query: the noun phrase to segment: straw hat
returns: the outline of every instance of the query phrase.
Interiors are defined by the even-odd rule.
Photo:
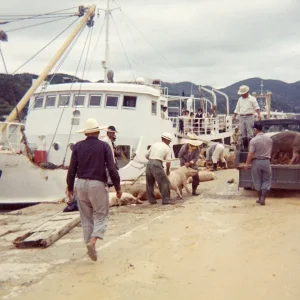
[[[248,86],[244,85],[243,85],[241,86],[240,87],[238,93],[238,95],[243,95],[249,92],[250,88]]]
[[[167,140],[172,141],[172,135],[170,133],[166,132],[164,132],[161,137],[162,138]]]
[[[99,132],[100,130],[107,129],[107,126],[99,126],[97,121],[94,119],[91,118],[87,119],[84,125],[84,128],[76,132],[81,133],[90,133]]]
[[[198,146],[202,145],[203,142],[197,139],[197,136],[193,133],[188,133],[187,135],[189,139],[183,139],[182,141],[183,143],[187,143],[193,146]]]

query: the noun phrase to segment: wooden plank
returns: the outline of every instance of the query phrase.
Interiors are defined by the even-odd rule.
[[[64,213],[62,212],[49,219],[44,223],[37,227],[31,230],[27,233],[20,237],[16,238],[13,242],[14,246],[18,248],[40,247],[44,248],[49,246],[73,228],[80,223],[80,217],[79,212]]]

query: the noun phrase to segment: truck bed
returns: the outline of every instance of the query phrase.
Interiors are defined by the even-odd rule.
[[[272,169],[272,183],[271,188],[274,189],[299,190],[300,190],[300,165],[271,165]],[[247,156],[248,152],[242,152],[236,151],[236,166],[239,172],[239,187],[248,188],[254,188],[252,180],[251,171],[251,165],[247,171],[244,170],[243,167],[246,161]]]

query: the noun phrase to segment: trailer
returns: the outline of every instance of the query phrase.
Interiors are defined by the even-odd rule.
[[[271,164],[272,172],[272,183],[271,188],[273,189],[296,190],[300,190],[300,165],[277,165]],[[292,119],[272,119],[268,120],[262,120],[263,128],[263,133],[275,134],[284,131],[295,131],[300,132],[300,120]],[[247,189],[254,189],[251,172],[251,164],[246,172],[243,168],[247,158],[248,152],[236,151],[236,159],[235,163],[239,173],[239,182],[238,186]]]

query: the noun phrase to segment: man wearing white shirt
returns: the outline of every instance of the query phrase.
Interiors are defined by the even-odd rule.
[[[234,112],[233,121],[235,120],[237,115],[239,115],[239,125],[241,137],[243,142],[244,150],[247,150],[249,142],[249,138],[253,137],[253,130],[252,130],[254,123],[254,118],[255,112],[257,112],[259,121],[261,119],[260,110],[258,103],[255,97],[251,96],[249,93],[249,86],[244,85],[239,88],[238,94],[242,96],[239,98]]]
[[[170,173],[171,158],[172,154],[171,149],[169,145],[172,140],[172,136],[170,133],[164,132],[161,137],[162,141],[160,142],[154,143],[146,153],[145,156],[149,161],[146,168],[146,187],[148,196],[148,200],[152,205],[157,203],[155,196],[154,189],[155,182],[157,182],[160,192],[162,196],[162,205],[175,204],[170,199],[170,183],[168,177],[167,177]],[[167,169],[165,174],[163,167],[163,162],[167,160],[166,167]]]

